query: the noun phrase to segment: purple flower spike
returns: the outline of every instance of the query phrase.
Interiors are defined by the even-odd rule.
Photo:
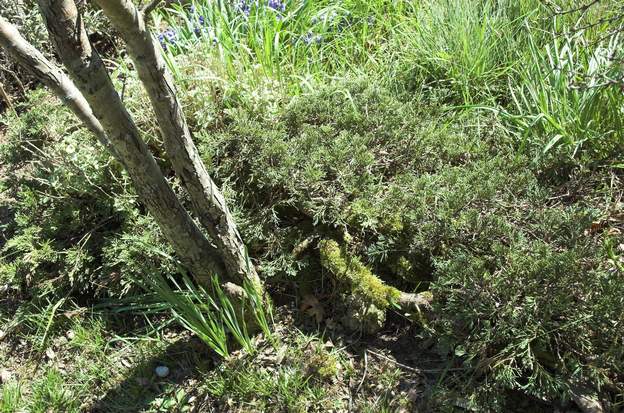
[[[161,32],[158,36],[158,40],[163,50],[167,51],[167,46],[164,34],[162,33]]]
[[[170,42],[174,42],[176,38],[176,34],[174,30],[171,29],[167,29],[164,33],[166,39]]]
[[[286,10],[286,4],[280,0],[268,0],[268,7],[273,10],[283,12]]]
[[[312,43],[313,39],[313,37],[312,33],[309,32],[302,36],[301,40],[308,46]]]
[[[247,16],[249,16],[251,9],[252,6],[251,1],[245,0],[240,0],[236,6],[236,9],[240,12]]]

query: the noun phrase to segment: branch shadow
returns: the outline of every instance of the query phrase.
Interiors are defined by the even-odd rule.
[[[88,411],[97,413],[114,412],[136,412],[140,411],[173,412],[182,411],[182,407],[188,408],[190,399],[193,395],[194,384],[199,383],[202,376],[214,368],[219,363],[214,354],[196,337],[188,336],[171,344],[163,351],[152,357],[146,359],[132,369],[122,382],[110,390],[90,407]],[[159,366],[166,366],[169,370],[169,374],[163,378],[156,376],[155,369]],[[183,411],[199,411],[195,409]]]

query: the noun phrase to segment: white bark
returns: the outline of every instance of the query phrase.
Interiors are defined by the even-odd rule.
[[[138,195],[158,224],[167,240],[171,243],[181,260],[200,282],[205,283],[214,273],[220,273],[224,270],[215,259],[215,249],[195,224],[181,204],[163,175],[147,146],[141,138],[140,133],[121,101],[97,52],[91,47],[80,15],[73,0],[39,0],[39,4],[51,38],[65,66],[88,102],[111,142],[121,157],[132,180]]]
[[[245,247],[222,194],[209,175],[193,141],[169,71],[161,53],[161,49],[146,26],[144,17],[130,0],[95,0],[119,31],[127,45],[129,55],[133,59],[139,76],[148,93],[160,127],[167,152],[175,170],[182,180],[189,193],[195,213],[215,244],[230,279],[240,283],[247,279],[259,287],[260,283],[254,268],[248,261]]]

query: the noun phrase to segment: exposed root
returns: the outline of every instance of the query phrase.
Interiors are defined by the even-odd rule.
[[[605,411],[595,391],[588,386],[583,384],[576,384],[571,387],[571,394],[572,398],[576,405],[580,408],[583,413],[602,413]]]

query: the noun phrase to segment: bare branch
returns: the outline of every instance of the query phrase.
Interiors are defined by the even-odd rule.
[[[147,4],[140,10],[142,15],[146,17],[163,3],[164,3],[163,7],[166,7],[172,4],[177,3],[183,5],[190,3],[190,0],[153,0]]]
[[[0,44],[9,56],[19,64],[30,72],[53,91],[55,95],[60,98],[84,124],[90,130],[94,133],[101,144],[107,149],[119,160],[119,156],[110,143],[100,123],[96,118],[84,97],[69,78],[40,52],[23,38],[15,27],[0,16]]]
[[[150,13],[158,7],[163,0],[153,0],[144,7],[142,8],[141,13],[145,16],[149,15]]]

